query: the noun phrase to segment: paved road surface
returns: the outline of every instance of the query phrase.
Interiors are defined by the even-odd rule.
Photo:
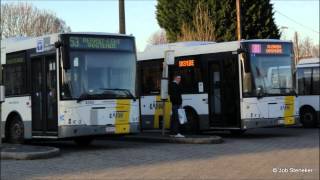
[[[93,146],[84,148],[78,147],[71,142],[52,142],[44,144],[61,148],[62,154],[60,157],[44,160],[28,160],[24,161],[6,160],[2,160],[1,165],[1,179],[97,179],[207,179],[314,179],[319,179],[319,129],[281,128],[267,128],[249,131],[242,137],[233,136],[228,134],[220,134],[226,141],[222,144],[203,145],[179,144],[164,144],[136,142],[124,142],[104,140],[99,140],[94,142]],[[292,172],[304,169],[311,172]]]

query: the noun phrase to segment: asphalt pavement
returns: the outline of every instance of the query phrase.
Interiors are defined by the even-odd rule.
[[[319,129],[287,128],[265,128],[252,130],[241,136],[232,135],[226,132],[208,134],[212,136],[218,135],[223,138],[224,142],[220,144],[190,144],[158,143],[135,141],[125,141],[119,140],[101,139],[94,141],[92,146],[86,147],[79,147],[71,141],[36,142],[32,145],[52,146],[60,149],[61,155],[50,159],[28,160],[1,160],[1,179],[93,179],[220,179],[319,179]]]

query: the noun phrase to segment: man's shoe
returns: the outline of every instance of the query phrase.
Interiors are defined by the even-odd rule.
[[[175,134],[175,138],[185,138],[185,136],[179,133],[176,135]]]

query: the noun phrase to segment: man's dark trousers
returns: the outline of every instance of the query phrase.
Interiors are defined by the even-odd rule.
[[[178,113],[178,109],[180,108],[180,105],[172,105],[172,113],[171,124],[170,133],[171,135],[175,135],[179,133],[180,133],[180,125]]]

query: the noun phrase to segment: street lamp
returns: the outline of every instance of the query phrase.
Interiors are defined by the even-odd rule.
[[[284,35],[285,30],[289,29],[288,28],[287,26],[280,26],[279,30],[280,28],[282,38],[285,40],[286,38]]]

